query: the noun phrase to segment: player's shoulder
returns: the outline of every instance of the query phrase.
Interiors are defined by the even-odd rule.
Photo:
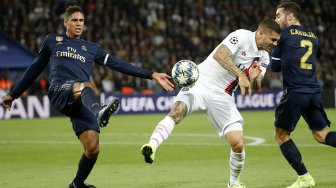
[[[245,29],[238,29],[233,32],[236,32],[240,34],[249,34],[254,33],[252,31]]]
[[[253,36],[252,38],[253,32],[250,31],[245,29],[239,29],[237,30],[236,30],[230,33],[226,39],[227,40],[233,44],[242,44],[247,43],[247,42],[252,40]]]
[[[46,35],[45,38],[46,39],[50,39],[48,40],[53,39],[55,39],[55,41],[57,37],[60,38],[64,39],[65,35],[62,34],[50,33]]]
[[[240,30],[236,30],[238,35],[239,35],[240,38],[247,42],[248,41],[250,41],[251,42],[255,40],[255,32],[249,30],[243,29],[238,29]]]
[[[47,34],[43,39],[43,41],[44,45],[48,45],[46,46],[50,45],[55,44],[55,43],[63,41],[64,37],[54,33],[49,33],[51,34]]]
[[[45,41],[52,42],[60,42],[65,41],[63,40],[67,37],[66,36],[62,34],[50,33],[51,34],[47,34],[44,38]]]
[[[292,25],[283,29],[281,33],[281,37],[284,38],[291,36],[298,36],[307,37],[316,38],[315,34],[309,28],[299,25]]]
[[[249,38],[253,33],[252,31],[244,29],[237,29],[239,30],[235,30],[235,31],[231,33],[234,35],[238,36],[240,38]]]
[[[83,42],[88,46],[90,47],[99,48],[101,47],[101,45],[95,42],[89,41],[82,39],[81,38],[82,42]]]

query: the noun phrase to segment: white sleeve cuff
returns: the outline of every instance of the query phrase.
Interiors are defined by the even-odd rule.
[[[108,57],[109,57],[109,54],[106,54],[103,64],[106,65]]]

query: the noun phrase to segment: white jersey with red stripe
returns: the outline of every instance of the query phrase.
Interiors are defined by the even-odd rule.
[[[217,89],[223,89],[227,93],[231,95],[233,91],[237,88],[238,82],[238,77],[221,66],[213,57],[214,54],[218,47],[222,44],[228,47],[233,55],[233,63],[239,68],[247,74],[250,67],[255,61],[259,61],[262,70],[261,74],[264,75],[266,71],[268,65],[270,61],[269,55],[266,51],[262,50],[258,50],[255,39],[256,32],[252,32],[248,30],[241,29],[233,32],[228,35],[213,51],[199,66],[200,76],[197,82],[201,82],[210,88]]]

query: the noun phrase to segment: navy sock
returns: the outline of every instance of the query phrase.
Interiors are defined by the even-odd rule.
[[[298,149],[292,139],[289,140],[280,145],[280,148],[282,153],[288,162],[293,168],[297,173],[299,175],[303,175],[307,173],[308,172],[303,162],[302,163],[302,158],[300,153]]]
[[[100,110],[100,106],[98,102],[97,101],[96,97],[92,88],[88,87],[86,87],[82,90],[81,95],[81,100],[83,105],[91,112],[97,117]]]
[[[75,184],[76,185],[83,185],[85,180],[86,180],[91,171],[92,170],[95,163],[97,159],[97,157],[93,158],[88,158],[83,154],[79,162],[78,167],[77,173],[76,176],[73,181]]]
[[[332,131],[328,132],[328,133],[325,138],[325,144],[333,147],[336,147],[336,133],[335,131]]]

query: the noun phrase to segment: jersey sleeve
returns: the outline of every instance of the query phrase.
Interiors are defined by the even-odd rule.
[[[106,64],[106,62],[108,54],[99,44],[95,44],[97,49],[96,48],[95,58],[94,56],[94,61],[98,64],[102,65]]]
[[[139,77],[141,78],[152,79],[152,73],[154,73],[150,71],[141,67],[138,67],[129,63],[126,62],[116,56],[112,56],[112,55],[106,53],[104,49],[99,46],[98,50],[95,57],[95,61],[97,64],[106,66],[113,70],[129,75]]]
[[[271,61],[270,66],[272,71],[276,72],[280,72],[281,70],[281,47],[283,43],[284,38],[284,34],[282,33],[278,42],[277,41],[277,46],[274,47],[271,52]]]
[[[247,42],[246,40],[247,40],[246,36],[247,36],[242,30],[238,30],[231,33],[223,40],[221,44],[223,44],[229,48],[232,54],[235,54],[239,49],[241,45]]]
[[[316,57],[319,58],[323,55],[322,54],[321,46],[318,42],[318,48],[317,46],[318,50],[317,48],[317,53]]]
[[[281,59],[280,48],[281,47],[278,46],[274,47],[271,53],[271,64],[270,66],[272,71],[276,72],[280,72],[281,70]]]
[[[265,52],[262,57],[261,60],[260,65],[261,63],[261,74],[264,76],[269,65],[270,64],[270,60],[269,53]]]
[[[44,38],[44,39],[41,47],[39,51],[37,56],[33,62],[26,70],[18,84],[16,85],[10,94],[15,99],[22,95],[22,93],[28,89],[34,82],[36,79],[45,68],[48,64],[50,59],[51,54],[50,47],[50,40],[51,36],[49,35]]]

